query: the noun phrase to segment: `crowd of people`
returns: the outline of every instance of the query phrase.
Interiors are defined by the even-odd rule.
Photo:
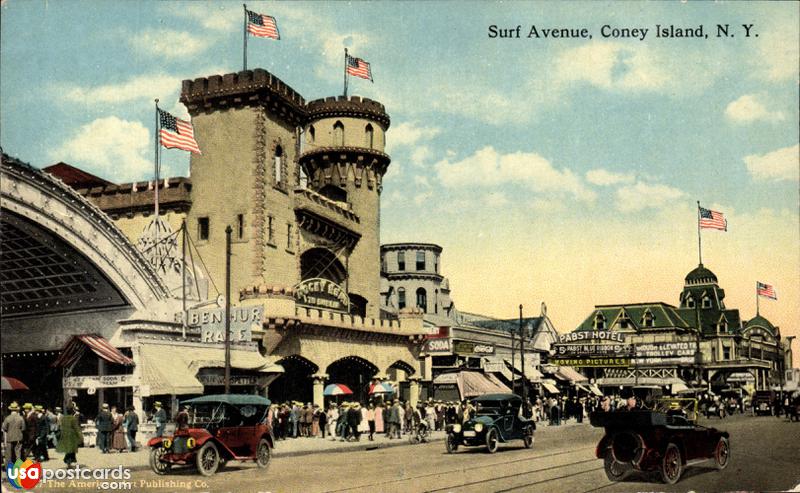
[[[17,402],[13,402],[8,406],[9,414],[3,419],[2,428],[9,462],[14,463],[18,460],[24,461],[29,458],[41,462],[50,460],[48,449],[53,448],[65,454],[64,461],[69,467],[76,462],[77,448],[82,444],[83,438],[77,415],[79,411],[76,406],[71,406],[63,413],[61,407],[55,407],[51,410],[45,406],[25,403],[20,407]]]

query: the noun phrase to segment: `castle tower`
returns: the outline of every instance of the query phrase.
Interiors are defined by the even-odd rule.
[[[304,127],[303,150],[298,160],[303,176],[300,182],[307,181],[308,188],[334,201],[345,203],[359,219],[361,237],[349,253],[346,260],[348,268],[347,290],[353,304],[362,304],[367,317],[378,317],[380,304],[380,195],[382,187],[382,179],[390,162],[390,157],[384,153],[385,143],[385,133],[391,123],[383,105],[374,101],[354,96],[315,100],[307,104],[307,121]]]

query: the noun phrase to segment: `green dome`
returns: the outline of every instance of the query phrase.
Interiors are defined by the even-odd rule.
[[[770,330],[775,335],[775,328],[773,324],[768,320],[761,315],[757,315],[757,316],[747,322],[745,326],[745,329],[752,327],[758,326],[766,328]]]
[[[718,280],[715,274],[711,271],[704,267],[703,264],[699,264],[699,266],[686,275],[685,280],[685,285],[702,284],[708,284],[712,283],[716,284]]]

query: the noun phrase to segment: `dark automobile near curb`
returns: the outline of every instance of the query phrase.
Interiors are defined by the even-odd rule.
[[[266,421],[270,400],[259,396],[231,394],[227,395],[209,395],[187,400],[182,404],[190,406],[189,427],[176,429],[172,437],[156,437],[149,440],[151,469],[157,474],[167,474],[174,465],[195,465],[198,471],[205,476],[212,475],[229,460],[254,461],[261,469],[268,466],[274,444],[271,427]]]
[[[664,484],[676,484],[686,467],[711,460],[719,471],[727,467],[730,457],[729,433],[698,425],[683,416],[647,410],[633,410],[631,411],[597,412],[589,414],[592,426],[605,428],[605,434],[596,448],[596,458],[603,459],[606,475],[610,481],[622,481],[634,471],[658,472]]]
[[[446,427],[445,445],[448,453],[453,453],[461,446],[485,446],[489,453],[496,452],[500,443],[506,443],[513,440],[522,440],[526,448],[531,448],[534,441],[535,422],[521,415],[522,399],[514,394],[488,394],[474,399],[475,416],[462,424],[451,424]]]

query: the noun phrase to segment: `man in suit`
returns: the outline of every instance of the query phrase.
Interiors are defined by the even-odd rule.
[[[154,404],[155,411],[154,412],[153,419],[156,426],[156,437],[160,437],[163,436],[167,420],[166,411],[162,407],[161,401],[156,401]]]
[[[6,450],[9,455],[10,463],[15,463],[18,458],[22,459],[23,452],[22,448],[25,431],[25,419],[19,413],[20,409],[17,402],[12,402],[9,408],[10,414],[2,421],[2,430],[6,445]]]
[[[101,409],[96,418],[95,423],[98,433],[98,442],[97,444],[101,451],[101,453],[109,453],[111,433],[113,429],[113,419],[107,403],[103,403]]]

